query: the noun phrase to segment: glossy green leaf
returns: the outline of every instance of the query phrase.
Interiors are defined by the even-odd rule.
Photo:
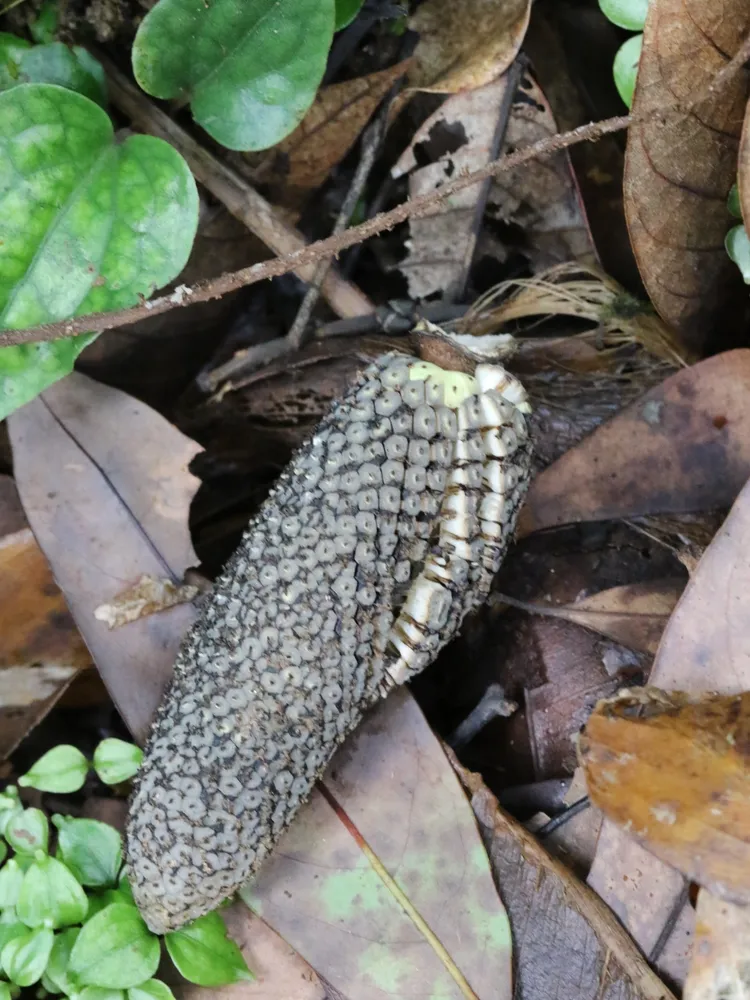
[[[196,229],[198,201],[195,182],[185,162],[169,144],[155,138],[138,134],[116,143],[111,122],[103,110],[79,94],[49,84],[24,84],[0,94],[0,217],[3,221],[0,248],[0,329],[16,329],[87,313],[129,306],[171,281],[185,265]],[[76,357],[93,336],[85,334],[46,343],[0,349],[0,420],[71,370]]]
[[[143,758],[143,751],[134,744],[114,738],[102,740],[95,749],[93,761],[94,769],[101,780],[106,784],[113,785],[126,781],[133,777],[139,768]]]
[[[69,972],[69,962],[71,951],[80,932],[80,928],[73,927],[66,929],[55,935],[54,941],[49,960],[44,974],[54,985],[57,990],[68,995],[75,991],[75,983]]]
[[[742,211],[739,193],[738,186],[735,182],[731,189],[727,201],[727,207],[731,215],[735,218],[742,219]]]
[[[56,815],[52,820],[58,831],[58,847],[63,861],[82,885],[93,887],[115,886],[122,864],[122,839],[118,831],[109,825],[95,820],[73,818]]]
[[[76,994],[75,1000],[126,1000],[126,994],[124,990],[118,989],[89,986]]]
[[[23,882],[24,873],[17,860],[13,858],[5,862],[0,871],[0,908],[4,910],[16,906]]]
[[[167,984],[157,979],[151,979],[137,987],[128,990],[128,1000],[175,1000],[173,992]]]
[[[30,927],[59,928],[79,923],[85,919],[88,908],[88,900],[80,884],[65,864],[55,858],[44,856],[35,861],[25,873],[16,908],[18,917]]]
[[[726,250],[730,258],[738,267],[746,284],[750,284],[750,240],[743,224],[732,228],[727,234],[725,241]]]
[[[40,44],[46,44],[54,41],[58,29],[59,17],[58,0],[44,0],[35,19],[30,22],[29,29],[34,41]]]
[[[613,73],[616,86],[621,98],[628,108],[631,108],[635,88],[643,38],[642,33],[631,37],[621,46],[615,57],[613,68]]]
[[[311,105],[323,75],[334,29],[334,0],[211,0],[160,0],[141,23],[134,42],[132,56],[135,77],[142,88],[155,97],[189,99],[195,119],[215,140],[234,150],[260,150],[274,145],[295,129]]]
[[[90,766],[85,756],[75,746],[63,744],[57,746],[46,753],[33,765],[31,769],[18,779],[21,787],[31,787],[42,791],[66,794],[79,790],[83,785]]]
[[[9,983],[5,982],[0,982],[0,1000],[12,1000],[11,987]]]
[[[0,923],[0,954],[6,944],[10,941],[18,937],[24,936],[28,934],[29,928],[24,924],[17,920],[9,923]]]
[[[81,985],[89,985],[117,989],[125,989],[139,985],[152,978],[158,966],[160,953],[160,940],[151,933],[135,907],[127,904],[112,903],[85,923],[71,953],[69,967],[71,973]]]
[[[54,941],[54,935],[52,930],[40,928],[14,938],[3,947],[0,957],[4,971],[12,982],[21,987],[28,987],[39,981],[46,967]]]
[[[13,814],[5,828],[4,834],[9,844],[18,854],[33,855],[38,851],[46,851],[48,846],[49,832],[49,825],[45,813],[35,808],[28,808]]]
[[[336,0],[335,13],[335,30],[338,31],[351,24],[358,14],[363,4],[363,0]]]
[[[226,926],[217,912],[211,912],[176,931],[168,933],[165,937],[165,943],[169,954],[178,970],[186,980],[201,986],[213,987],[253,978],[238,947],[227,935]]]
[[[602,11],[611,22],[620,27],[634,31],[642,32],[645,24],[648,6],[648,0],[599,0],[599,5]]]
[[[32,46],[23,40],[6,33],[0,33],[0,90],[5,90],[23,83],[43,83],[54,84],[79,93],[105,107],[107,102],[106,75],[100,63],[84,49],[78,46],[70,47],[60,42]]]

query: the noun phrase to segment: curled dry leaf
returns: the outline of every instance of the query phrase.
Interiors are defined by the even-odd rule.
[[[547,853],[536,837],[498,807],[497,801],[484,785],[480,776],[463,769],[451,755],[458,774],[469,794],[494,873],[508,911],[514,938],[515,996],[527,1000],[600,1000],[604,997],[621,1000],[674,1000],[672,993],[651,969],[627,933],[603,902],[562,864]]]
[[[738,270],[725,253],[724,238],[731,222],[725,201],[737,174],[738,147],[750,82],[747,70],[742,68],[720,87],[708,93],[709,86],[739,48],[750,30],[750,9],[744,0],[725,0],[719,4],[696,0],[650,0],[632,112],[635,120],[629,129],[624,180],[624,206],[633,248],[650,298],[663,318],[677,329],[687,345],[698,349],[714,336],[726,337],[744,330],[746,293]]]
[[[16,412],[9,421],[16,479],[28,520],[63,592],[74,618],[114,700],[136,739],[142,740],[173,664],[178,645],[193,616],[192,607],[181,605],[113,632],[93,615],[96,608],[145,575],[181,580],[186,569],[197,562],[188,531],[188,510],[199,481],[188,472],[188,464],[200,449],[154,411],[127,395],[74,373]]]
[[[608,816],[657,856],[723,899],[746,904],[750,898],[750,694],[698,696],[652,688],[632,689],[598,704],[579,739],[579,751],[592,801]]]
[[[299,207],[307,194],[321,186],[333,168],[346,156],[380,102],[394,82],[406,72],[411,60],[406,60],[384,70],[321,88],[307,114],[295,131],[270,151],[252,171],[254,181],[280,188],[274,202],[288,208]]]
[[[416,89],[447,93],[478,88],[498,78],[511,64],[521,46],[529,21],[531,0],[464,0],[460,4],[450,0],[424,0],[408,24],[421,35],[414,54],[414,64],[409,74],[409,84]]]
[[[437,191],[447,178],[482,167],[492,159],[497,129],[504,130],[504,152],[520,150],[557,132],[556,123],[538,84],[526,73],[514,95],[509,94],[507,75],[484,87],[450,97],[416,132],[411,142],[392,169],[394,178],[409,173],[409,193],[411,198]],[[523,245],[515,249],[527,257],[535,270],[572,259],[592,263],[596,257],[580,196],[567,152],[563,151],[543,161],[535,161],[494,181],[489,188],[486,215],[507,225],[515,224],[524,231]],[[460,293],[465,274],[474,256],[481,220],[476,218],[484,197],[482,185],[474,185],[440,204],[429,216],[411,219],[407,256],[398,266],[406,276],[410,294],[418,299],[440,292],[449,298]],[[512,248],[485,233],[479,236],[479,253],[504,260]],[[418,166],[427,156],[432,162]]]
[[[682,513],[729,507],[750,475],[750,350],[742,349],[721,354],[674,374],[594,432],[534,479],[518,523],[521,535],[567,523],[658,513]]]
[[[110,629],[118,628],[124,625],[175,606],[192,602],[199,593],[198,587],[186,584],[177,584],[172,579],[156,578],[144,574],[135,585],[114,596],[112,601],[98,606],[94,611],[94,616],[97,620],[105,622]]]

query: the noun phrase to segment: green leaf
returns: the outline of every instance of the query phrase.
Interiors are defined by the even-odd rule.
[[[139,985],[152,977],[158,967],[160,951],[160,940],[151,933],[135,907],[127,904],[113,903],[98,913],[84,925],[71,953],[69,968],[80,984],[119,989],[125,989]]]
[[[0,217],[3,221],[0,248],[0,329],[16,329],[94,312],[129,306],[171,281],[185,265],[196,229],[198,200],[195,182],[185,162],[170,145],[154,137],[135,135],[116,143],[110,119],[100,107],[78,94],[49,84],[24,84],[0,94]],[[0,420],[71,370],[77,355],[94,335],[84,334],[47,343],[0,349]]]
[[[11,923],[4,923],[0,924],[0,953],[8,942],[18,937],[24,936],[28,934],[29,928],[24,924],[17,920]]]
[[[58,831],[58,845],[63,861],[82,885],[92,887],[115,886],[122,864],[122,840],[119,832],[107,824],[95,820],[73,818],[56,815],[52,820]]]
[[[357,16],[363,4],[363,0],[336,0],[335,9],[335,30],[338,31],[348,26]]]
[[[630,108],[632,104],[642,46],[643,34],[631,36],[620,48],[614,58],[613,73],[616,86],[622,100]]]
[[[45,969],[40,980],[40,985],[47,994],[59,994],[62,992],[49,978]]]
[[[125,991],[118,989],[89,986],[76,994],[75,1000],[125,1000],[126,996]]]
[[[134,744],[114,738],[102,740],[95,749],[93,761],[94,767],[100,779],[108,785],[115,785],[130,779],[137,771],[143,759],[143,751]]]
[[[58,928],[79,923],[85,919],[88,908],[88,900],[80,884],[64,864],[55,858],[45,856],[34,862],[25,875],[16,907],[18,916],[28,927],[39,927]]]
[[[14,938],[5,945],[0,953],[0,960],[5,971],[11,981],[20,987],[28,987],[39,981],[46,967],[54,941],[53,930],[40,928]]]
[[[738,267],[746,284],[750,284],[750,239],[743,225],[739,225],[732,228],[727,234],[725,241],[726,251],[730,258]]]
[[[80,932],[80,928],[67,928],[56,935],[45,972],[46,977],[50,979],[57,990],[69,995],[75,991],[75,982],[69,974],[69,964],[70,954]]]
[[[5,841],[0,841],[0,865],[6,859],[8,851],[8,847]]]
[[[13,858],[5,862],[0,871],[0,908],[4,909],[16,906],[23,882],[24,873],[17,860]]]
[[[21,787],[31,787],[41,791],[65,794],[77,791],[82,787],[89,769],[89,763],[83,754],[74,746],[62,744],[45,753],[25,774],[18,779]]]
[[[227,937],[226,925],[216,912],[212,912],[165,936],[167,950],[177,969],[185,979],[200,986],[213,987],[253,978],[237,945]]]
[[[10,984],[5,982],[0,982],[0,1000],[12,1000],[12,996]]]
[[[20,811],[12,816],[5,828],[4,834],[10,846],[19,854],[34,855],[39,850],[46,851],[48,846],[49,832],[49,825],[46,815],[40,809],[28,808]]]
[[[156,98],[189,98],[195,119],[218,143],[235,150],[260,150],[274,145],[295,129],[311,105],[323,75],[334,29],[335,0],[192,0],[160,0],[141,22],[134,42],[132,56],[134,74],[141,87]]]
[[[128,990],[128,1000],[175,1000],[173,992],[167,984],[157,979],[151,979],[137,987]]]
[[[642,32],[645,24],[648,6],[648,0],[599,0],[599,5],[602,11],[611,22],[618,26],[629,30]]]
[[[83,48],[76,46],[72,48],[60,42],[31,46],[23,40],[7,33],[0,33],[0,90],[5,90],[23,83],[43,83],[54,84],[78,92],[105,107],[107,102],[106,75],[100,63]]]
[[[742,210],[739,195],[738,185],[735,183],[732,187],[729,194],[727,202],[727,208],[731,215],[739,219],[743,219]]]
[[[42,44],[53,42],[58,29],[59,15],[57,0],[45,0],[38,12],[36,19],[30,23],[29,30],[35,42]]]

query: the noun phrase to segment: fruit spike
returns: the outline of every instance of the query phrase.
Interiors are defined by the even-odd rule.
[[[423,669],[457,632],[467,612],[484,601],[509,543],[529,475],[528,403],[522,385],[501,367],[479,363],[471,376],[391,353],[375,361],[328,414],[282,474],[227,565],[177,657],[172,683],[156,716],[130,806],[127,833],[128,869],[135,899],[151,930],[163,934],[213,909],[254,875],[323,773],[333,753],[373,703]]]

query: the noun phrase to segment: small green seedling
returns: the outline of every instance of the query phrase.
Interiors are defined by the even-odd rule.
[[[41,809],[23,807],[15,785],[0,792],[0,855],[0,1000],[13,1000],[19,989],[38,985],[47,994],[61,994],[74,1000],[175,1000],[167,984],[154,978],[162,956],[161,939],[149,930],[136,907],[123,868],[122,836],[113,828],[96,820],[54,814],[50,817]],[[219,913],[211,913],[164,937],[165,948],[182,977],[201,986],[215,987],[253,978],[238,947],[227,935],[226,927]],[[92,768],[103,782],[116,785],[132,778],[143,756],[138,747],[115,738],[98,744],[91,764],[77,748],[63,744],[43,755],[19,781],[19,786],[63,794],[81,789]]]

